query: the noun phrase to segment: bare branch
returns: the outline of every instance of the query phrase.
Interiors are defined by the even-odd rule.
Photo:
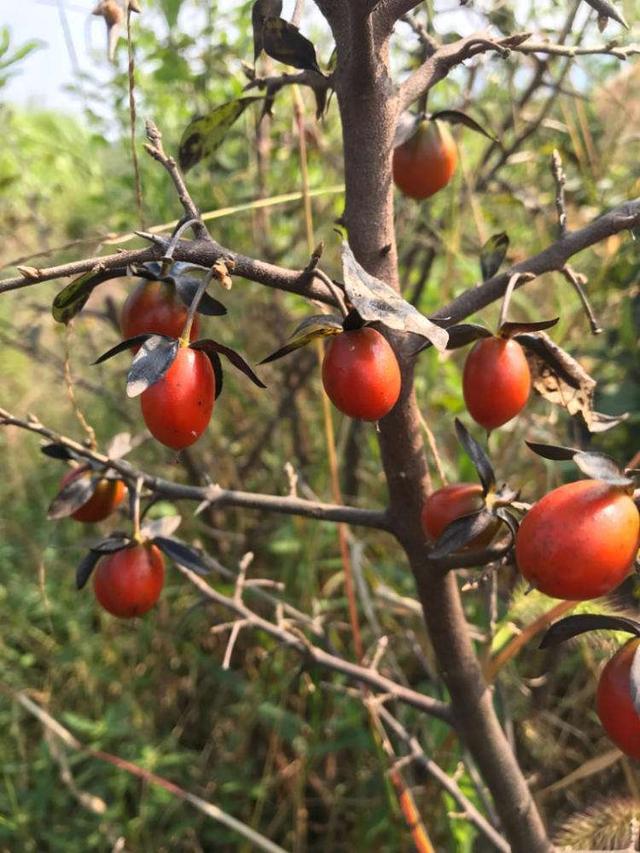
[[[144,485],[155,493],[178,500],[189,500],[219,507],[229,506],[311,518],[318,520],[348,523],[392,532],[386,512],[323,503],[291,497],[283,497],[224,489],[214,484],[202,487],[178,484],[140,471],[122,459],[114,460],[48,428],[33,417],[26,419],[18,418],[0,407],[0,425],[12,425],[37,434],[71,449],[80,456],[100,463],[120,473],[127,481],[134,483],[141,478]]]
[[[567,231],[567,216],[565,198],[565,192],[566,176],[564,171],[561,157],[558,150],[554,149],[552,156],[552,172],[556,186],[556,194],[555,201],[558,218],[559,234],[561,238],[565,236]]]
[[[542,251],[508,270],[467,291],[434,314],[431,319],[442,317],[450,318],[452,322],[457,322],[485,307],[502,296],[512,276],[517,273],[532,273],[536,277],[551,271],[561,271],[571,257],[589,247],[615,234],[632,229],[640,223],[640,198],[622,204],[602,215],[581,229],[569,232],[565,236]],[[516,287],[522,286],[525,282],[521,280]]]
[[[223,595],[212,587],[201,577],[185,567],[178,565],[179,570],[205,597],[229,610],[246,622],[246,626],[265,632],[287,647],[296,651],[316,664],[344,675],[357,684],[365,685],[381,693],[388,694],[388,698],[405,703],[425,713],[451,723],[450,711],[447,704],[397,683],[371,668],[352,663],[313,644],[303,635],[261,617],[236,598]]]

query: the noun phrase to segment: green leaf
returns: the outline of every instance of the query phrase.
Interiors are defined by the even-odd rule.
[[[257,101],[262,100],[262,96],[250,96],[236,99],[223,104],[204,117],[200,117],[191,122],[183,132],[179,146],[179,163],[182,170],[186,172],[202,160],[212,155],[220,145],[229,129],[249,105]]]
[[[279,17],[267,17],[264,21],[262,30],[263,48],[267,54],[278,61],[296,68],[312,70],[322,74],[317,62],[314,45],[299,32],[298,28]]]
[[[52,308],[52,314],[55,321],[60,323],[67,324],[82,310],[93,290],[99,284],[108,280],[126,275],[126,268],[123,267],[97,273],[89,272],[72,281],[57,294],[53,301]]]
[[[485,281],[493,277],[499,269],[506,255],[509,245],[509,239],[506,233],[502,232],[491,236],[483,246],[480,255],[480,262],[482,278]]]

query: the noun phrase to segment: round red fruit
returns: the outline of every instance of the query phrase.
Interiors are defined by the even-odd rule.
[[[396,185],[405,195],[415,199],[423,199],[428,198],[447,185],[455,171],[458,159],[456,145],[446,125],[434,120],[425,120],[420,122],[412,136],[393,150],[393,178]]]
[[[467,483],[460,483],[445,486],[433,492],[426,500],[421,513],[421,523],[426,536],[432,540],[438,539],[449,524],[460,518],[477,512],[482,509],[485,503],[482,488],[479,484]],[[492,524],[488,528],[466,544],[465,548],[477,548],[487,546],[496,533],[496,525]]]
[[[397,359],[389,343],[378,331],[368,327],[344,332],[331,339],[322,364],[322,378],[326,393],[338,409],[351,417],[369,421],[377,421],[391,411],[399,398],[401,387],[401,374]]]
[[[175,450],[180,450],[193,444],[204,432],[210,420],[215,400],[215,378],[211,362],[204,352],[181,346],[173,363],[164,376],[141,394],[141,407],[144,420],[152,435],[163,444]]]
[[[71,518],[84,523],[93,523],[101,521],[108,517],[125,498],[125,487],[123,481],[103,478],[98,482],[92,495],[84,504],[71,514]],[[61,482],[61,488],[82,477],[90,478],[91,474],[89,467],[82,465],[66,473]]]
[[[605,666],[600,677],[596,698],[597,712],[603,727],[611,740],[627,755],[640,761],[640,715],[634,705],[631,693],[631,676],[630,672],[634,657],[640,645],[640,638],[636,638],[624,645]]]
[[[169,282],[151,281],[143,279],[129,294],[123,306],[120,321],[122,334],[125,339],[147,333],[160,334],[176,338],[181,336],[189,310],[178,297],[175,285]],[[199,335],[199,319],[196,313],[189,338],[194,341]]]
[[[528,399],[531,387],[531,376],[527,360],[523,349],[517,341],[498,337],[482,338],[476,343],[466,359],[463,375],[463,395],[468,412],[476,422],[488,430],[501,426],[517,415],[525,405]]]
[[[587,600],[607,594],[618,586],[630,571],[638,549],[640,534],[640,515],[631,497],[622,489],[598,480],[580,480],[554,489],[537,502],[524,518],[517,533],[515,549],[517,565],[525,578],[540,591],[552,597],[569,600]]]
[[[124,549],[103,557],[99,560],[94,571],[93,584],[96,597],[103,608],[113,615],[122,618],[130,618],[144,614],[154,606],[158,599],[162,590],[164,581],[164,559],[159,549],[154,544],[143,544]]]

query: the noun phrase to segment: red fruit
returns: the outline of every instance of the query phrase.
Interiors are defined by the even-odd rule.
[[[160,334],[179,338],[185,325],[188,309],[178,297],[175,285],[167,282],[149,281],[143,279],[128,296],[123,306],[120,321],[122,333],[125,339],[146,333]],[[199,335],[199,319],[196,313],[190,335],[190,340],[195,340]]]
[[[165,375],[141,394],[141,407],[144,420],[152,435],[163,444],[175,450],[183,449],[193,444],[205,430],[210,420],[215,398],[215,378],[211,362],[204,352],[181,346],[173,363]]]
[[[92,523],[101,521],[110,515],[125,498],[125,487],[122,481],[103,478],[99,480],[93,494],[81,507],[71,514],[71,518],[84,523]],[[61,488],[83,476],[90,477],[90,469],[82,465],[66,473],[61,482]]]
[[[326,393],[337,408],[351,417],[369,421],[377,421],[385,415],[395,406],[401,391],[401,373],[395,354],[387,340],[377,331],[368,327],[344,332],[331,339],[322,364],[322,378]]]
[[[434,120],[425,120],[420,122],[412,136],[393,150],[393,178],[396,185],[405,195],[415,199],[426,199],[448,184],[456,168],[457,162],[457,151],[455,143],[446,125]]]
[[[518,414],[527,402],[531,387],[531,376],[524,350],[517,341],[496,337],[480,339],[468,355],[465,363],[463,375],[463,395],[467,409],[475,421],[488,430],[501,426]]]
[[[609,738],[627,755],[640,761],[640,715],[634,705],[630,691],[630,671],[636,651],[640,645],[640,637],[627,642],[611,659],[602,670],[598,686],[596,700],[598,716]]]
[[[632,567],[638,547],[640,535],[640,516],[634,502],[622,489],[598,480],[583,480],[557,487],[537,502],[524,518],[517,533],[515,549],[517,565],[525,578],[543,593],[553,597],[570,600],[586,600],[607,594],[622,582]]]
[[[164,581],[164,559],[159,549],[154,544],[144,544],[124,549],[103,557],[99,560],[94,571],[93,584],[97,600],[108,612],[120,618],[129,618],[144,614],[153,607],[160,595]]]
[[[421,521],[423,529],[428,538],[435,540],[439,538],[449,524],[462,517],[476,512],[483,508],[485,502],[480,484],[460,483],[445,486],[433,492],[426,500],[421,513]],[[473,547],[477,548],[489,544],[496,531],[496,525],[492,525],[466,544],[465,548]]]

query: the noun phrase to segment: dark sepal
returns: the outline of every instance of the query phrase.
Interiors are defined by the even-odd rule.
[[[498,142],[497,138],[482,127],[479,123],[463,112],[455,110],[443,110],[428,116],[432,120],[441,120],[453,125],[460,124],[480,134],[494,142]]]
[[[69,517],[88,502],[94,493],[101,477],[92,477],[82,475],[68,483],[60,490],[49,506],[46,517],[50,520],[55,520]]]
[[[342,321],[342,327],[344,331],[354,331],[364,327],[366,324],[357,310],[352,308],[344,318]]]
[[[158,547],[169,557],[177,563],[201,575],[208,574],[209,570],[203,560],[200,552],[181,541],[172,537],[164,537],[160,536],[154,540],[154,544]]]
[[[193,265],[174,262],[169,278],[175,283],[177,293],[180,299],[189,308],[204,277],[210,270]],[[227,314],[227,309],[222,303],[212,297],[205,291],[202,295],[197,308],[198,313],[210,316],[222,316]]]
[[[483,493],[485,496],[495,488],[496,480],[493,467],[486,453],[479,443],[472,436],[460,420],[457,417],[454,422],[457,436],[460,443],[473,463],[483,487]]]
[[[485,531],[494,521],[494,517],[487,509],[482,509],[477,512],[461,517],[450,523],[436,541],[429,553],[429,559],[438,559],[449,555],[459,550]]]
[[[490,237],[481,248],[480,257],[480,263],[482,279],[485,281],[493,277],[498,271],[506,255],[509,245],[509,237],[505,232],[501,232]]]
[[[101,557],[101,553],[91,550],[90,550],[81,561],[76,570],[76,588],[79,590],[83,589],[90,577],[97,563]]]
[[[494,510],[495,516],[501,520],[508,528],[514,541],[518,531],[519,522],[515,515],[505,507],[499,507]]]
[[[525,334],[538,332],[554,327],[558,322],[560,318],[556,317],[548,320],[533,322],[504,322],[498,331],[499,336],[505,338],[512,338],[520,334]]]
[[[467,323],[463,323],[448,327],[449,340],[447,344],[447,350],[453,350],[462,347],[479,339],[493,336],[492,332],[479,324]]]
[[[342,319],[334,315],[314,315],[302,321],[292,334],[289,342],[258,363],[265,364],[275,361],[296,350],[305,346],[315,339],[338,334],[342,332],[344,328]]]
[[[624,631],[640,637],[640,622],[626,617],[600,614],[579,614],[569,616],[554,623],[546,632],[540,643],[540,649],[553,647],[583,633],[595,630],[607,630]]]
[[[55,443],[52,443],[41,446],[40,450],[43,454],[54,459],[64,461],[77,460],[83,458],[72,450],[61,444]]]
[[[211,352],[222,354],[239,370],[253,382],[254,384],[263,389],[267,387],[254,372],[247,362],[234,350],[210,339],[195,342],[189,345],[192,349],[205,352],[211,358]]]
[[[54,298],[52,306],[52,314],[55,321],[66,324],[81,311],[95,287],[105,281],[126,275],[126,266],[116,268],[95,273],[87,273],[74,280],[64,287]]]
[[[525,440],[526,445],[535,453],[539,456],[546,459],[554,461],[564,461],[571,460],[579,450],[575,448],[538,443],[527,440]]]
[[[101,355],[93,364],[96,365],[100,364],[120,353],[142,345],[152,336],[150,333],[145,333],[127,339],[116,345]]]
[[[99,554],[111,554],[121,550],[135,546],[137,543],[125,534],[119,532],[115,532],[91,546],[90,550]]]
[[[132,398],[138,396],[161,379],[167,372],[173,363],[178,353],[179,343],[177,339],[161,335],[151,335],[135,355],[127,377],[126,394]]]

